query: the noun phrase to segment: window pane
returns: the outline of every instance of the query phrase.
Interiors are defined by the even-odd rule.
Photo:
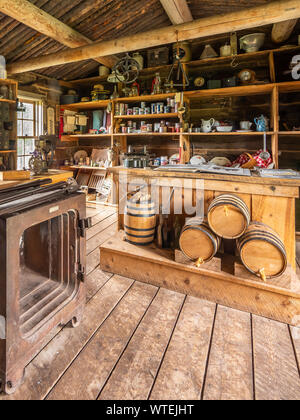
[[[25,156],[24,160],[25,160],[24,168],[25,167],[27,170],[29,167],[29,161],[31,157],[32,156]]]
[[[28,119],[33,120],[34,118],[34,106],[35,105],[26,103],[24,104],[25,106],[25,110],[23,114],[23,119]]]
[[[34,136],[34,125],[33,121],[23,121],[23,136]]]
[[[23,132],[22,129],[23,125],[22,124],[22,120],[18,120],[17,123],[17,135],[19,136],[23,136]]]
[[[17,164],[17,168],[18,170],[22,170],[24,167],[24,158],[22,157],[18,157]]]
[[[34,139],[25,139],[25,152],[24,154],[28,155],[34,151],[35,149],[35,143]]]
[[[17,146],[17,151],[18,155],[22,155],[25,154],[24,144],[24,140],[22,139],[18,139]]]

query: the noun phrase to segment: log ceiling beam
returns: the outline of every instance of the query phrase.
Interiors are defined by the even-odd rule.
[[[300,17],[300,0],[281,0],[274,2],[268,3],[262,6],[250,8],[237,12],[204,18],[180,25],[176,25],[127,36],[109,41],[97,42],[93,44],[78,48],[64,51],[56,53],[9,64],[6,68],[10,74],[22,73],[48,67],[70,63],[104,56],[132,51],[174,43],[177,41],[185,41],[247,29],[268,25]]]
[[[160,0],[161,3],[164,9],[173,25],[176,25],[193,21],[193,17],[192,15],[189,7],[186,0]]]
[[[297,23],[298,19],[293,19],[282,22],[276,23],[273,25],[272,34],[272,41],[276,43],[281,43],[289,39]]]
[[[93,41],[83,35],[57,19],[34,5],[27,0],[0,0],[0,11],[6,15],[47,36],[68,47],[73,48],[81,47],[86,45],[93,44]],[[117,58],[112,56],[108,57],[93,57],[94,60],[111,68],[117,62]]]

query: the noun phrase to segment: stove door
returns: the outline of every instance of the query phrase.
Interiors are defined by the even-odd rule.
[[[21,237],[19,252],[19,296],[20,326],[22,337],[30,335],[39,324],[54,313],[71,299],[72,299],[78,290],[80,282],[78,274],[78,269],[80,262],[80,238],[78,228],[78,217],[76,211],[69,211],[26,229]]]

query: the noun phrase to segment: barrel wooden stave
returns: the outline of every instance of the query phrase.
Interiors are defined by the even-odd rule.
[[[136,202],[131,199],[127,200],[124,217],[124,228],[126,241],[132,244],[137,245],[149,245],[154,241],[155,235],[156,222],[155,205],[151,200]]]
[[[252,222],[247,229],[244,235],[237,240],[237,246],[242,262],[247,269],[252,273],[260,277],[260,270],[263,270],[267,278],[273,278],[282,275],[286,269],[287,265],[287,259],[285,247],[278,234],[271,227],[259,222]]]
[[[249,208],[241,198],[232,194],[225,194],[217,197],[212,201],[208,209],[208,222],[211,229],[215,234],[225,239],[237,239],[244,233],[249,225],[251,218]]]
[[[197,220],[197,218],[189,220],[183,228],[180,236],[179,243],[181,251],[183,252],[185,256],[194,261],[200,258],[205,262],[209,261],[215,256],[218,251],[221,241],[219,237],[212,232],[207,222],[208,221]]]

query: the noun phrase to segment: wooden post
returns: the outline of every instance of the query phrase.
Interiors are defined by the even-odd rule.
[[[273,160],[275,164],[275,168],[278,169],[279,167],[279,163],[278,154],[279,150],[278,143],[279,121],[279,93],[278,88],[279,87],[275,86],[272,91],[271,98],[271,126],[273,130],[274,134],[272,136],[272,150]]]

